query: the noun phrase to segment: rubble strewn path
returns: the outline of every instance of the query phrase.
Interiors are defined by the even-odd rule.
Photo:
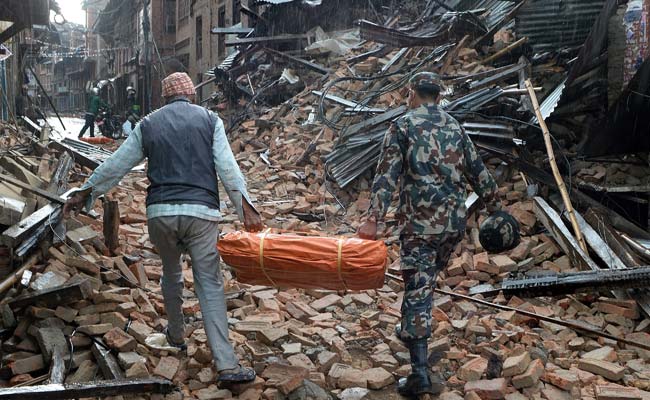
[[[2,306],[3,325],[13,333],[3,344],[10,386],[30,381],[46,372],[53,353],[61,350],[66,360],[72,359],[66,382],[87,382],[105,375],[105,360],[97,361],[96,339],[112,350],[119,373],[128,378],[161,377],[178,384],[186,398],[211,399],[231,398],[250,399],[315,399],[340,398],[395,399],[394,382],[409,373],[408,352],[393,330],[398,322],[402,287],[398,279],[388,278],[383,289],[360,292],[340,292],[252,287],[239,283],[226,271],[231,338],[243,363],[255,368],[259,376],[254,383],[219,389],[215,384],[215,373],[207,344],[188,260],[184,260],[184,311],[190,324],[187,355],[177,354],[151,342],[166,324],[159,284],[161,263],[148,239],[145,217],[146,179],[138,172],[128,176],[109,196],[120,204],[119,255],[102,254],[95,240],[101,236],[101,223],[83,215],[68,222],[68,244],[50,247],[47,259],[35,266],[28,293],[83,281],[85,290],[68,294],[69,300],[57,303],[39,302],[15,308]],[[649,351],[620,346],[613,340],[582,336],[571,329],[441,295],[435,299],[435,332],[429,347],[438,363],[435,368],[447,378],[447,391],[441,399],[506,399],[543,398],[648,399]],[[471,218],[465,240],[458,246],[447,270],[439,278],[439,288],[464,293],[480,283],[498,283],[512,271],[572,271],[576,269],[557,244],[539,226],[531,200],[525,197],[526,186],[518,175],[500,186],[506,205],[522,224],[524,236],[520,245],[507,254],[486,254],[476,239],[477,218]],[[270,226],[335,234],[352,231],[367,203],[367,189],[348,205],[347,223],[341,224],[331,197],[314,174],[315,167],[271,168],[257,153],[239,150],[238,156],[250,183],[251,192]],[[528,299],[496,297],[492,301],[546,316],[555,317],[642,343],[650,343],[650,320],[643,319],[635,302],[591,295]],[[241,229],[227,204],[222,231]],[[398,273],[398,246],[391,243],[389,277]],[[310,211],[324,215],[324,221],[307,223],[294,215]],[[277,145],[294,146],[296,139],[278,135]],[[102,215],[101,203],[95,210]]]
[[[242,364],[255,368],[258,378],[249,384],[218,386],[191,271],[191,259],[183,257],[183,309],[188,323],[186,355],[166,345],[163,333],[167,323],[159,282],[163,268],[147,232],[145,199],[148,183],[143,171],[133,171],[95,207],[96,215],[81,215],[61,223],[61,206],[55,197],[84,182],[105,153],[86,143],[76,143],[84,152],[61,156],[62,144],[48,146],[33,139],[28,132],[4,124],[0,126],[0,226],[0,291],[1,387],[43,389],[48,384],[79,384],[85,395],[100,382],[122,398],[158,399],[174,385],[179,388],[166,399],[324,400],[397,399],[395,381],[410,374],[409,352],[395,334],[403,293],[394,207],[388,212],[386,231],[389,258],[385,284],[381,289],[353,292],[250,286],[240,282],[224,267],[230,335]],[[386,127],[406,110],[404,84],[418,70],[443,70],[449,101],[442,106],[462,123],[499,182],[502,203],[521,225],[522,242],[508,253],[488,254],[478,241],[478,226],[485,216],[475,202],[464,237],[437,283],[442,291],[466,295],[481,284],[497,285],[511,276],[527,277],[610,267],[615,270],[644,264],[638,250],[614,257],[608,246],[624,249],[636,242],[616,231],[630,222],[612,213],[616,230],[601,216],[584,208],[598,203],[575,189],[579,187],[607,189],[605,184],[644,186],[647,170],[626,165],[604,167],[582,160],[567,190],[581,202],[579,223],[596,225],[599,231],[586,239],[594,254],[581,251],[552,205],[553,180],[545,176],[546,156],[520,138],[532,122],[520,82],[532,75],[536,90],[544,91],[542,111],[548,115],[558,106],[571,63],[548,58],[532,62],[505,53],[521,48],[508,29],[498,30],[495,45],[477,50],[468,43],[485,41],[460,29],[477,16],[439,20],[439,32],[424,32],[426,17],[416,19],[415,31],[397,30],[392,16],[384,26],[363,22],[361,33],[364,40],[347,55],[294,57],[257,46],[229,57],[229,69],[244,71],[240,77],[228,77],[226,87],[238,94],[222,114],[233,151],[247,180],[254,202],[268,227],[333,236],[353,236],[369,203],[372,175]],[[506,310],[440,293],[434,298],[434,334],[429,343],[430,361],[447,381],[441,400],[501,400],[537,399],[650,400],[650,351],[628,343],[650,344],[650,322],[641,304],[650,304],[646,290],[631,292],[616,290],[534,298],[511,296],[496,292],[483,300],[510,307]],[[559,161],[570,167],[568,137],[575,138],[574,132],[553,123]],[[222,233],[242,229],[231,203],[222,201]],[[238,68],[251,59],[261,66],[255,71]],[[19,187],[1,179],[5,174],[24,183]],[[433,40],[439,47],[418,47]],[[284,81],[268,79],[275,71]],[[102,146],[113,151],[119,143]],[[588,124],[578,119],[571,126]],[[590,336],[586,331],[607,333]]]

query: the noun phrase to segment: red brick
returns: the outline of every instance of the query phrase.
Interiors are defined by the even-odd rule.
[[[473,381],[481,379],[487,368],[488,362],[487,360],[481,357],[477,357],[468,361],[464,365],[460,367],[457,373],[458,378],[466,382]]]
[[[513,377],[512,380],[513,386],[518,389],[535,386],[540,378],[544,373],[544,366],[541,360],[535,358],[529,365],[526,371],[522,374]]]
[[[137,343],[135,339],[127,333],[121,329],[117,328],[113,328],[104,335],[103,338],[106,344],[110,347],[120,352],[128,352],[133,351],[137,347]]]
[[[505,398],[507,387],[506,379],[502,378],[496,378],[498,379],[486,380],[482,380],[467,382],[464,387],[464,392],[475,392],[479,395],[481,399],[488,400],[500,400]]]
[[[174,357],[162,357],[157,364],[153,374],[161,376],[167,379],[172,380],[176,374],[180,365],[180,361]]]

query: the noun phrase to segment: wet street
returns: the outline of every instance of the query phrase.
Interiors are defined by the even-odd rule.
[[[65,127],[65,130],[62,126],[58,118],[55,116],[50,118],[46,121],[51,125],[53,129],[67,137],[77,138],[78,134],[84,125],[84,119],[80,118],[68,117],[61,117],[62,121]],[[96,132],[98,129],[96,126],[95,128]]]

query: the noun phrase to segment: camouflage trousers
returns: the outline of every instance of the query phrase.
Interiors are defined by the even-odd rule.
[[[401,238],[401,262],[402,274],[405,286],[405,291],[401,309],[402,318],[401,325],[401,339],[407,341],[431,337],[433,289],[434,290],[438,273],[445,268],[454,249],[462,239],[461,233],[456,232],[443,234]]]

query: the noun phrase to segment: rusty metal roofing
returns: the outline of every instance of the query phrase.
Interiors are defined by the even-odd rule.
[[[480,15],[485,19],[488,29],[491,29],[499,23],[518,3],[517,1],[491,0],[461,0],[457,6],[458,10],[466,11],[473,10],[484,10]]]
[[[563,47],[577,47],[582,45],[588,36],[595,21],[603,7],[605,0],[528,0],[518,12],[515,18],[515,30],[518,37],[527,37],[534,51],[539,52],[556,50]]]

